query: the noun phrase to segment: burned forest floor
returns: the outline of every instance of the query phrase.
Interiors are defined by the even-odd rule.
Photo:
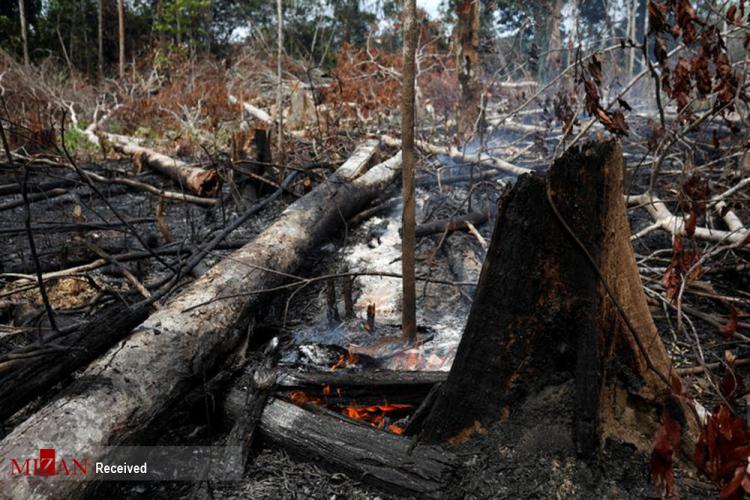
[[[150,168],[134,168],[140,154],[88,148],[75,162],[63,155],[20,154],[13,160],[26,166],[25,175],[14,170],[0,173],[0,379],[12,373],[18,357],[51,356],[60,337],[114,304],[135,304],[158,293],[163,304],[275,222],[286,207],[320,185],[367,139],[380,142],[371,164],[391,157],[399,148],[382,134],[396,130],[392,119],[312,139],[309,131],[288,138],[285,165],[271,163],[257,142],[251,154],[219,154],[209,150],[171,151],[185,165],[219,173],[221,188],[196,202],[168,198],[189,193],[188,187]],[[495,159],[529,171],[544,172],[562,146],[560,132],[546,109],[534,108],[515,121],[489,126],[484,136],[461,151],[449,149],[452,132],[436,121],[431,133],[422,133],[417,174],[417,275],[418,339],[413,346],[401,338],[401,217],[400,186],[395,182],[305,258],[291,285],[265,291],[270,298],[246,348],[250,359],[274,336],[281,342],[279,366],[290,372],[366,372],[370,370],[420,371],[442,378],[450,369],[467,318],[499,205],[517,177]],[[723,400],[719,387],[727,360],[733,360],[738,377],[746,377],[750,368],[750,260],[747,247],[694,237],[679,243],[637,199],[628,213],[639,270],[655,322],[677,370],[693,398],[709,410]],[[569,428],[575,408],[572,382],[562,373],[559,382],[530,397],[493,428],[451,449],[459,459],[443,497],[454,499],[517,498],[642,498],[650,495],[649,456],[625,445],[608,446],[598,465],[577,459]],[[264,498],[365,499],[408,498],[267,443],[256,441],[246,474],[237,482],[101,482],[88,494],[90,498],[197,498],[207,494],[216,499]],[[726,208],[694,210],[694,192],[725,193],[750,175],[744,138],[720,122],[678,144],[692,156],[693,166],[670,156],[655,182],[654,193],[674,216],[690,218],[699,229],[729,231],[728,213],[750,223],[750,194],[741,188],[722,198]],[[207,378],[161,416],[138,442],[166,446],[223,446],[234,423],[225,410],[232,391],[242,384],[243,366],[225,366],[215,379]],[[347,418],[390,433],[403,434],[421,400],[359,402],[345,395],[278,388],[274,395],[301,405],[320,405]],[[629,137],[622,137],[630,195],[641,195],[649,189],[654,153],[648,144],[655,130],[643,109],[631,117]],[[84,365],[25,398],[25,403],[4,421],[2,438],[82,375]],[[676,459],[676,483],[682,498],[716,496],[717,488],[696,473],[689,456]],[[229,225],[257,204],[264,204],[237,228],[215,241]],[[55,326],[35,281],[42,272]],[[164,150],[164,141],[146,139],[140,143]],[[195,265],[183,267],[202,251],[206,253]],[[136,180],[139,188],[112,179]],[[730,151],[717,147],[717,137]]]

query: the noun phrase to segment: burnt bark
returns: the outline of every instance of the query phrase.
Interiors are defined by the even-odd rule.
[[[468,321],[449,376],[424,426],[423,438],[426,442],[447,441],[457,443],[507,416],[528,395],[571,378],[575,379],[574,441],[580,455],[592,458],[609,437],[647,449],[651,444],[656,429],[661,398],[669,393],[671,363],[650,315],[633,254],[622,191],[623,164],[621,146],[614,141],[568,152],[554,164],[546,176],[535,174],[521,176],[513,190],[502,202]]]
[[[461,87],[461,95],[458,113],[458,142],[461,143],[468,140],[474,133],[480,112],[481,88],[478,77],[479,65],[479,24],[480,18],[479,14],[480,2],[476,0],[461,0],[456,7],[458,19],[454,31],[454,35],[458,48],[458,77]]]
[[[4,421],[30,401],[103,353],[116,342],[125,336],[148,316],[150,305],[137,305],[130,307],[119,302],[106,308],[85,324],[71,332],[63,334],[57,338],[47,339],[46,343],[33,345],[6,354],[0,358],[0,422]]]
[[[319,398],[329,404],[382,404],[383,401],[419,405],[435,384],[446,380],[447,372],[394,371],[388,370],[353,371],[344,369],[331,372],[323,372],[301,371],[289,368],[280,368],[276,378],[276,391],[280,393],[288,393],[294,390],[301,390],[311,397]],[[234,422],[244,414],[243,406],[248,394],[252,389],[254,368],[250,367],[227,392],[223,402],[223,415],[230,421]]]
[[[367,426],[363,426],[321,413],[313,413],[281,400],[273,399],[267,405],[260,422],[260,430],[264,438],[288,450],[291,454],[312,460],[345,471],[351,476],[402,495],[415,495],[421,498],[438,497],[450,478],[456,459],[454,455],[435,446],[422,446],[412,447],[409,439]]]

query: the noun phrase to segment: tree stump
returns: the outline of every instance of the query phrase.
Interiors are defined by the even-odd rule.
[[[670,393],[671,363],[649,311],[630,242],[630,234],[623,194],[623,163],[621,145],[613,141],[572,150],[556,161],[546,176],[534,174],[521,175],[511,193],[503,200],[462,340],[449,376],[423,427],[423,441],[457,443],[507,416],[521,400],[547,386],[574,378],[575,400],[573,439],[579,456],[594,457],[606,439],[613,438],[650,451],[658,425],[661,404]]]

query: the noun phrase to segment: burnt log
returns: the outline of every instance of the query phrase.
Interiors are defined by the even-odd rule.
[[[450,232],[467,228],[467,223],[477,226],[484,223],[490,218],[487,212],[478,211],[467,214],[446,219],[437,220],[418,225],[416,229],[416,236],[421,237],[437,233]]]
[[[592,459],[610,437],[649,451],[658,426],[660,406],[671,396],[670,383],[675,375],[648,308],[629,237],[630,233],[623,196],[623,161],[620,143],[608,142],[570,151],[553,164],[547,176],[532,174],[519,177],[517,184],[502,202],[465,330],[450,373],[423,427],[423,442],[460,442],[508,416],[529,395],[572,378],[575,386],[575,405],[572,434],[578,454]]]
[[[436,446],[417,446],[412,449],[410,439],[374,428],[355,424],[320,412],[313,413],[287,402],[273,398],[266,407],[260,422],[260,429],[263,439],[287,450],[292,455],[320,463],[345,472],[352,477],[402,495],[415,495],[421,498],[437,498],[450,479],[456,460],[454,455]]]
[[[384,402],[419,405],[435,384],[443,381],[448,377],[448,372],[376,370],[357,371],[342,369],[331,372],[303,371],[287,368],[279,368],[276,379],[276,392],[287,395],[293,391],[302,391],[310,397],[315,398],[332,405],[347,405],[355,402],[362,405],[379,404]],[[252,388],[252,373],[255,369],[250,367],[227,392],[223,404],[224,417],[233,422],[240,418],[244,411],[243,404]]]
[[[272,390],[276,384],[279,341],[275,336],[266,348],[264,362],[252,372],[252,382],[249,387],[240,414],[227,439],[227,444],[230,448],[234,446],[240,446],[241,470],[245,469],[258,424]],[[232,458],[228,456],[227,463]]]
[[[128,338],[111,349],[88,367],[77,380],[52,401],[14,429],[0,444],[0,461],[6,461],[19,449],[34,449],[49,445],[87,455],[92,462],[103,459],[103,447],[132,442],[161,414],[181,399],[194,387],[229,366],[240,356],[255,319],[264,313],[271,291],[288,284],[290,276],[319,244],[339,232],[346,220],[378,196],[400,174],[399,154],[355,178],[338,173],[290,206],[267,228],[249,243],[218,263],[132,331]],[[77,498],[83,496],[88,482],[62,481],[39,482],[24,476],[5,484],[3,493],[10,498]]]
[[[69,332],[47,339],[45,343],[32,345],[7,353],[0,357],[0,422],[3,422],[29,402],[67,377],[74,371],[102,354],[119,340],[126,336],[131,330],[147,318],[151,308],[149,304],[138,304],[130,306],[118,302],[106,307],[91,320]]]

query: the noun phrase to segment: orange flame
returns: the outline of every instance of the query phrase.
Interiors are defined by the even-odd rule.
[[[386,419],[391,413],[404,411],[414,407],[410,404],[388,404],[387,402],[381,405],[347,406],[331,405],[317,397],[298,390],[290,391],[289,398],[296,405],[302,407],[307,403],[312,403],[333,408],[339,411],[350,418],[368,423],[373,427],[380,429],[384,428],[389,431],[396,434],[402,434],[405,429],[395,424],[388,424],[386,427]],[[324,396],[330,395],[331,391],[330,385],[327,385],[322,388]],[[341,397],[341,389],[337,387],[336,392]]]
[[[354,366],[358,363],[358,355],[354,352],[352,344],[348,348],[346,356],[342,353],[336,363],[331,367],[330,371],[335,372],[338,368]]]
[[[385,404],[381,405],[359,406],[349,406],[342,409],[344,414],[353,419],[369,422],[371,426],[381,429],[384,427],[386,416],[390,413],[406,410],[413,407],[413,405],[407,404]],[[389,425],[387,430],[391,430],[391,425]]]
[[[298,390],[290,391],[289,397],[292,402],[293,403],[298,406],[304,406],[305,403],[309,402],[317,404],[321,403],[321,400],[319,398],[309,395],[303,391]]]

